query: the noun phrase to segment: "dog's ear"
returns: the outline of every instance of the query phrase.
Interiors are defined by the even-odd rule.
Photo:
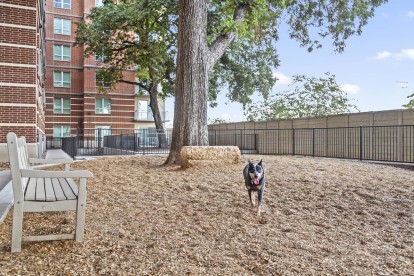
[[[262,158],[259,163],[257,164],[261,166],[262,166]]]
[[[248,159],[248,164],[251,165],[253,163],[249,160]]]

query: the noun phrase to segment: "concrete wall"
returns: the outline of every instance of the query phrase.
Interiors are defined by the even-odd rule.
[[[327,128],[344,127],[367,126],[380,126],[403,125],[414,125],[414,109],[402,109],[398,110],[391,110],[354,113],[319,117],[290,119],[255,122],[244,122],[209,125],[209,130],[224,129],[280,129],[303,128]]]

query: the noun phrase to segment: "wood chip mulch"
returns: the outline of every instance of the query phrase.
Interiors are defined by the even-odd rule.
[[[235,165],[222,165],[217,161],[218,166],[192,167],[184,171],[177,166],[161,166],[166,156],[104,157],[74,164],[72,169],[90,169],[95,175],[88,183],[87,213],[85,239],[83,243],[72,241],[34,242],[24,243],[20,254],[9,254],[11,243],[12,211],[0,226],[0,275],[186,275],[319,275],[323,274],[346,275],[414,275],[414,178],[413,171],[355,161],[285,156],[243,156],[243,162]],[[250,207],[241,172],[248,158],[257,161],[262,158],[267,176],[262,217],[258,219],[254,208]],[[41,234],[73,232],[75,216],[71,213],[26,213],[24,219],[24,234]]]
[[[7,162],[0,162],[0,171],[7,170],[9,170],[9,163]]]

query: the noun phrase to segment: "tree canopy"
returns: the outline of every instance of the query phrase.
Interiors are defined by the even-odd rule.
[[[122,1],[118,4],[108,1],[101,7],[92,9],[86,20],[79,23],[76,33],[76,45],[85,46],[85,55],[100,55],[104,57],[105,66],[100,73],[114,84],[119,81],[126,82],[123,78],[122,72],[127,69],[137,69],[137,79],[134,83],[144,90],[149,91],[154,80],[162,86],[159,96],[164,97],[173,93],[173,89],[175,69],[177,21],[176,0],[137,0],[135,1]]]
[[[280,92],[276,92],[263,101],[257,103],[249,104],[246,110],[246,114],[250,121],[280,119],[285,119],[309,117],[321,116],[346,113],[354,111],[359,111],[355,104],[350,104],[351,100],[346,92],[342,90],[335,80],[335,76],[327,72],[324,77],[317,78],[315,77],[309,77],[302,75],[295,75],[293,78],[292,89],[287,91]]]
[[[129,82],[123,79],[122,70],[133,68],[137,69],[137,80],[135,84],[140,86],[144,91],[149,91],[151,82],[155,78],[162,87],[159,96],[165,97],[172,95],[174,90],[177,50],[178,20],[178,1],[172,0],[165,1],[155,0],[129,0],[115,4],[111,1],[107,1],[102,7],[92,9],[86,20],[78,23],[77,35],[75,44],[85,47],[86,56],[98,54],[104,56],[105,68],[99,72],[100,77],[110,81],[113,85],[118,82]],[[266,96],[276,81],[272,74],[272,69],[278,66],[278,60],[275,48],[272,45],[272,41],[277,38],[277,32],[265,34],[234,23],[231,12],[235,5],[225,4],[220,1],[212,1],[208,11],[209,20],[207,28],[208,40],[212,42],[224,30],[234,30],[241,27],[245,28],[244,35],[230,45],[229,49],[214,68],[210,78],[209,100],[211,106],[215,106],[218,92],[224,88],[228,90],[227,95],[230,101],[236,101],[245,104],[250,101],[250,97],[254,92],[258,92]],[[267,13],[265,18],[261,18],[256,11],[250,18],[251,24],[259,26],[258,21],[268,22],[267,25],[276,24],[277,16],[273,13]]]

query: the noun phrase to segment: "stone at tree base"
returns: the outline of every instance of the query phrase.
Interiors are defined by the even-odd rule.
[[[216,163],[217,165],[230,164],[236,164],[240,162],[241,158],[240,149],[236,146],[184,146],[181,150],[181,168],[187,168],[194,165],[212,164]]]

